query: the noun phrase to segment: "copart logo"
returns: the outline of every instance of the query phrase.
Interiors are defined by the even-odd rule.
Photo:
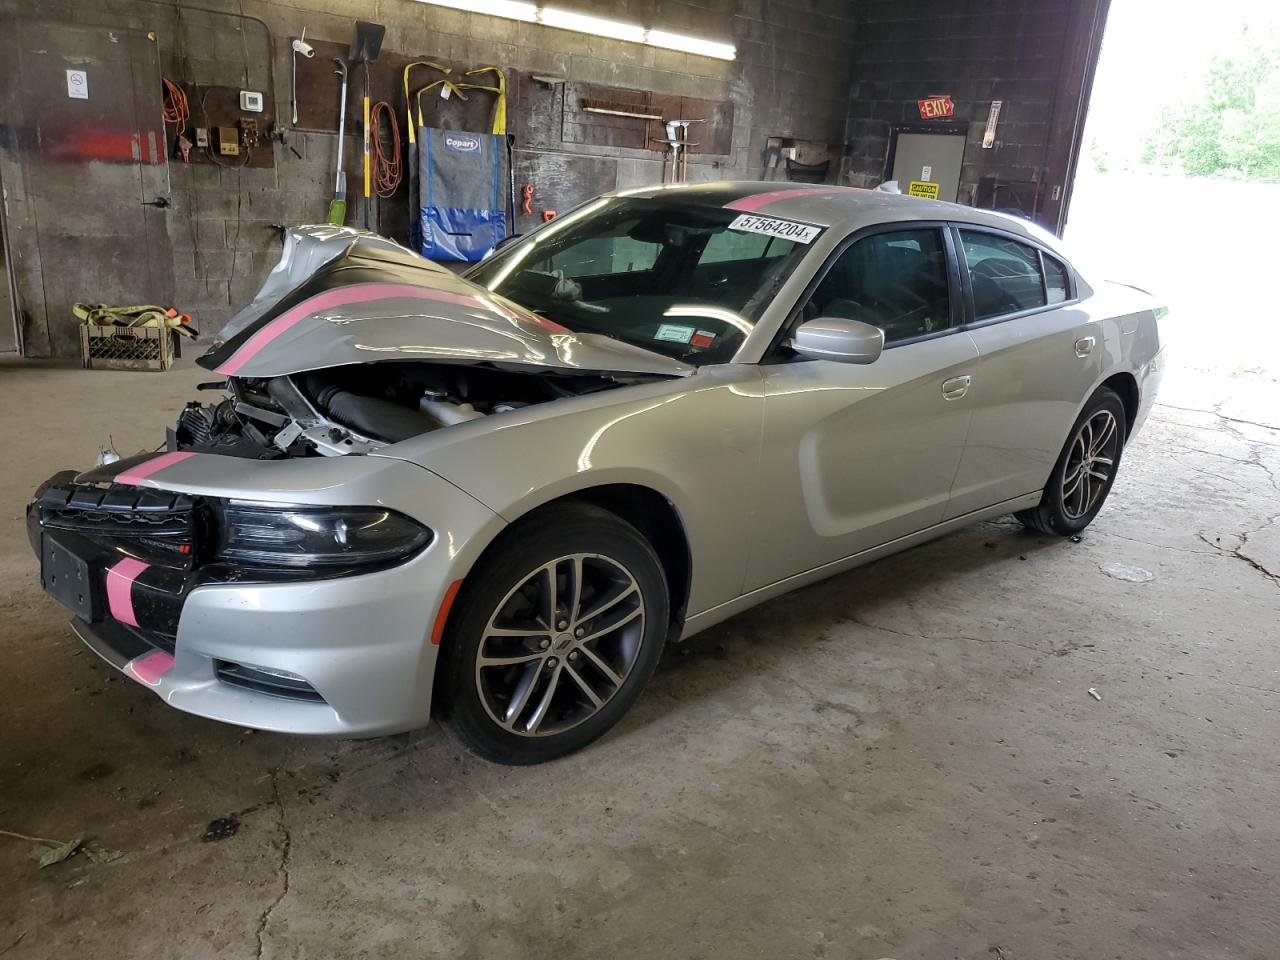
[[[475,137],[452,135],[445,135],[445,144],[447,149],[453,152],[468,153],[479,153],[481,150],[481,143],[479,139]]]

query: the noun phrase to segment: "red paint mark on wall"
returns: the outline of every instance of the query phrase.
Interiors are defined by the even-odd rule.
[[[42,160],[60,162],[90,162],[141,163],[157,166],[167,162],[163,152],[155,148],[157,137],[155,131],[133,131],[84,127],[71,130],[40,131],[38,154]],[[141,142],[147,137],[153,147],[144,155]]]

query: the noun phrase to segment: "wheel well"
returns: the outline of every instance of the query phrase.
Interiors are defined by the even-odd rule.
[[[672,503],[652,488],[633,484],[610,484],[575,492],[535,508],[539,511],[553,504],[571,500],[586,502],[611,512],[634,526],[652,545],[663,567],[670,593],[670,607],[672,623],[683,622],[689,596],[691,569],[689,544],[682,519]]]
[[[691,567],[689,544],[682,520],[672,503],[652,488],[631,484],[611,484],[574,493],[565,498],[583,500],[610,511],[633,525],[652,545],[664,568],[670,593],[670,609],[673,623],[683,621],[689,594]]]
[[[1114,374],[1100,385],[1110,389],[1120,397],[1124,407],[1126,418],[1126,439],[1131,432],[1138,414],[1140,397],[1137,381],[1133,375],[1128,373]]]
[[[690,592],[691,566],[689,543],[681,517],[672,503],[652,488],[631,484],[609,484],[574,492],[542,504],[517,518],[517,522],[537,516],[540,512],[566,502],[586,503],[612,513],[634,526],[651,544],[662,566],[669,588],[671,625],[683,624]],[[443,685],[448,682],[449,669],[437,669],[434,682],[434,702],[443,702]],[[492,551],[500,550],[512,527],[508,527],[493,541],[487,545],[472,570]],[[451,600],[445,602],[437,616],[450,617]],[[445,625],[442,621],[435,629],[443,630]],[[443,648],[448,656],[450,648],[447,644]],[[466,593],[465,584],[459,594]]]

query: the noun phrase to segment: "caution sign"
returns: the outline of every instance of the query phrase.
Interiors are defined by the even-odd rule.
[[[939,184],[935,182],[919,181],[911,181],[909,185],[908,194],[911,196],[924,198],[938,200],[940,196],[940,189]]]

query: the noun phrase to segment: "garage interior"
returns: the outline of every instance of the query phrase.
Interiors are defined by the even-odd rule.
[[[373,100],[391,103],[406,139],[404,67],[427,59],[460,74],[495,66],[503,70],[518,233],[606,191],[664,182],[677,169],[663,118],[686,118],[683,178],[822,182],[860,187],[919,181],[929,196],[1020,215],[1066,237],[1091,90],[1114,0],[804,0],[566,0],[563,9],[698,40],[679,50],[415,0],[0,1],[0,175],[5,282],[0,298],[0,408],[10,413],[2,479],[0,728],[0,957],[797,956],[891,958],[1271,957],[1280,938],[1273,902],[1280,855],[1274,722],[1280,690],[1280,391],[1274,371],[1248,376],[1196,367],[1195,317],[1180,317],[1174,348],[1190,358],[1171,372],[1101,516],[1077,541],[1036,537],[1011,519],[976,526],[763,605],[667,651],[649,690],[614,732],[584,751],[542,767],[500,768],[469,756],[438,728],[361,742],[311,740],[229,727],[174,711],[94,658],[67,629],[65,612],[41,590],[23,519],[30,492],[48,475],[108,450],[150,450],[207,372],[192,366],[198,340],[165,372],[82,369],[77,302],[173,305],[207,336],[252,298],[279,257],[281,225],[324,222],[333,194],[339,106],[333,59],[345,57],[356,19],[387,28],[369,74]],[[352,65],[344,146],[349,224],[409,240],[408,186],[363,200],[358,91],[365,70]],[[496,95],[436,96],[423,108],[456,129],[488,131]],[[191,130],[234,130],[237,154],[193,144],[184,158],[162,77],[185,94]],[[34,837],[75,844],[75,856],[38,869]],[[91,124],[77,118],[72,73],[87,74]],[[244,90],[262,96],[261,112],[240,109]]]

